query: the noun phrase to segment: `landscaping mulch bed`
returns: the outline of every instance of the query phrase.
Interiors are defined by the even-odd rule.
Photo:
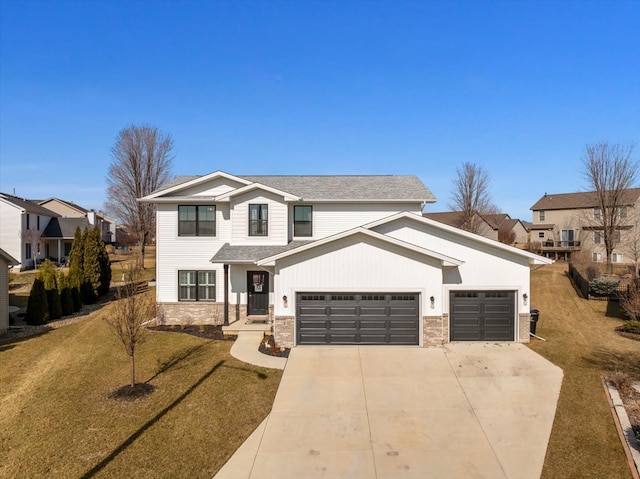
[[[109,399],[118,400],[129,402],[140,399],[150,394],[155,390],[155,386],[145,383],[136,383],[135,386],[127,385],[121,387],[111,392],[108,396]]]
[[[235,340],[237,336],[225,336],[222,330],[222,326],[216,325],[190,325],[186,326],[176,325],[159,325],[150,327],[148,329],[154,331],[182,333],[206,339],[221,340]]]
[[[290,352],[290,348],[286,348],[278,347],[275,343],[274,336],[267,336],[264,341],[261,342],[259,346],[259,351],[264,354],[272,356],[288,358]]]

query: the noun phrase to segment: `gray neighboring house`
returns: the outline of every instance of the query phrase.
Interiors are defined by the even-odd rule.
[[[0,334],[4,333],[8,330],[9,324],[9,294],[8,290],[9,280],[9,270],[10,268],[19,264],[18,260],[14,258],[5,251],[0,248]]]

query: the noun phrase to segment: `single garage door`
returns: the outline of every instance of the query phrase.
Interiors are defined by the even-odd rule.
[[[452,341],[514,341],[515,304],[515,291],[451,291],[450,296],[450,335]]]
[[[377,345],[382,344],[407,345],[419,345],[419,293],[296,293],[296,327],[297,345],[336,344],[350,345],[359,344]]]

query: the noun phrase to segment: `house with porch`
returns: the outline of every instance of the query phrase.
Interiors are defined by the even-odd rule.
[[[159,321],[168,324],[192,323],[227,324],[239,321],[265,321],[271,323],[277,344],[288,347],[310,344],[370,344],[427,346],[462,340],[527,342],[529,338],[530,264],[550,264],[552,260],[422,217],[422,208],[436,198],[416,176],[237,176],[218,171],[204,176],[181,177],[138,201],[157,205],[156,256],[156,296]]]
[[[38,204],[56,213],[62,218],[85,218],[88,223],[92,227],[96,227],[100,230],[103,241],[107,244],[114,242],[116,237],[116,221],[105,214],[101,211],[97,212],[93,209],[89,210],[79,205],[57,198],[53,197],[45,200],[38,201]],[[67,226],[61,225],[61,229]]]
[[[605,262],[606,258],[602,225],[600,221],[602,213],[595,192],[575,192],[577,193],[545,194],[531,207],[533,217],[530,232],[532,251],[550,258],[569,260],[574,253],[586,252],[594,262]],[[640,248],[640,232],[638,228],[638,202],[640,198],[640,188],[633,188],[625,191],[622,197],[622,203],[619,209],[620,224],[615,237],[615,247],[611,259],[613,263],[633,263]]]

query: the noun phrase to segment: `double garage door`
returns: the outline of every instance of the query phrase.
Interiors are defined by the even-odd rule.
[[[420,295],[415,293],[297,293],[296,298],[296,326],[297,344],[304,345],[331,344],[361,344],[376,345],[383,344],[406,345],[419,345],[419,305]]]
[[[300,345],[339,344],[347,345],[366,344],[418,345],[420,336],[420,295],[416,293],[296,293],[296,343]],[[515,336],[515,291],[478,291],[450,291],[450,341],[513,341]]]

